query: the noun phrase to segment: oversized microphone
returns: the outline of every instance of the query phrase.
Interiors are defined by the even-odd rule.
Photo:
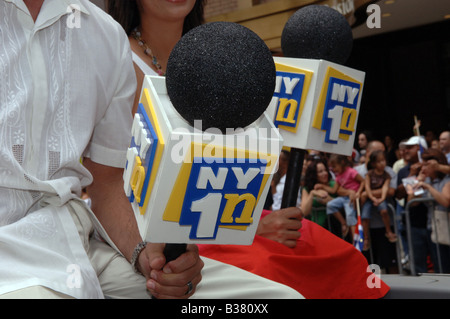
[[[286,23],[281,36],[281,45],[284,57],[274,57],[277,73],[277,81],[274,95],[269,107],[269,113],[284,139],[284,146],[292,147],[281,207],[296,206],[304,158],[305,150],[310,149],[326,152],[348,155],[352,152],[358,115],[360,106],[365,73],[343,66],[349,57],[353,44],[352,30],[344,16],[330,7],[319,5],[309,5],[301,8],[292,15]]]
[[[125,191],[132,204],[142,238],[150,242],[166,243],[166,261],[176,258],[184,252],[188,243],[250,245],[253,241],[264,203],[282,146],[281,136],[266,112],[273,95],[276,73],[274,62],[269,49],[257,35],[241,25],[225,22],[214,22],[199,26],[186,33],[175,46],[170,55],[165,77],[145,76],[138,111],[134,118],[133,137],[128,152],[126,169],[124,173]]]

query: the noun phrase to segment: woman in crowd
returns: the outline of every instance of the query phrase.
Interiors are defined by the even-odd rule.
[[[319,189],[318,183],[319,184],[334,188],[335,182],[328,168],[328,165],[326,160],[319,158],[313,160],[306,169],[304,180],[304,186],[302,189],[302,195],[301,208],[305,217],[308,217],[314,222],[328,229],[329,228],[326,211],[326,204],[336,196],[335,194],[331,194],[323,189]]]
[[[369,131],[363,131],[358,134],[358,145],[359,153],[360,157],[363,157],[363,159],[360,158],[360,163],[362,163],[365,161],[366,151],[368,144],[372,139],[372,133]]]

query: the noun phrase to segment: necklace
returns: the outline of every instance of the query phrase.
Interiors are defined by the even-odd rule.
[[[153,65],[157,68],[157,72],[160,76],[164,76],[165,74],[162,70],[162,68],[157,59],[153,54],[151,49],[141,37],[141,33],[137,28],[132,31],[131,36],[138,41],[138,45],[143,48],[145,54],[151,58]]]

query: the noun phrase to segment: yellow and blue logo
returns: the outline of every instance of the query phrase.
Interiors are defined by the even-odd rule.
[[[135,115],[132,130],[132,138],[127,155],[127,161],[124,173],[124,180],[125,192],[130,201],[138,203],[141,214],[145,214],[148,204],[151,192],[154,185],[157,172],[161,159],[164,147],[164,142],[157,117],[149,94],[148,89],[144,89],[142,97],[137,111]]]
[[[326,76],[314,118],[312,126],[320,130],[325,131],[325,143],[337,144],[339,139],[348,140],[354,133],[356,129],[356,125],[358,114],[358,105],[362,88],[362,84],[354,79],[331,67],[328,67]]]
[[[281,128],[291,132],[296,133],[300,119],[302,114],[313,73],[309,71],[278,63],[276,63],[277,74],[275,91],[273,95],[276,101],[276,111],[274,119],[274,124],[277,128]]]
[[[194,157],[194,149],[196,144],[192,142],[190,151],[182,166],[163,215],[163,220],[177,223],[181,226],[191,227],[189,238],[193,240],[211,240],[215,239],[220,228],[227,228],[235,230],[244,231],[253,223],[253,214],[270,175],[266,170],[271,169],[271,161],[276,161],[277,157],[272,155],[268,161],[266,156],[263,160],[249,155],[248,151],[231,150],[234,157],[230,158],[224,157]],[[230,149],[221,151],[216,149],[215,154],[230,154]],[[247,156],[240,158],[236,155],[245,152]],[[205,145],[196,146],[205,149]]]

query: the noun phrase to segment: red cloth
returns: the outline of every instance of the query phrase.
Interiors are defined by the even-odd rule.
[[[322,227],[308,220],[302,220],[301,236],[295,249],[291,249],[284,245],[257,235],[251,246],[226,245],[199,245],[200,255],[242,268],[253,273],[294,288],[306,298],[311,299],[371,299],[382,298],[389,291],[389,287],[381,280],[379,280],[379,288],[369,288],[367,282],[373,287],[375,283],[374,275],[367,271],[368,263],[364,256],[352,245],[334,235]]]

